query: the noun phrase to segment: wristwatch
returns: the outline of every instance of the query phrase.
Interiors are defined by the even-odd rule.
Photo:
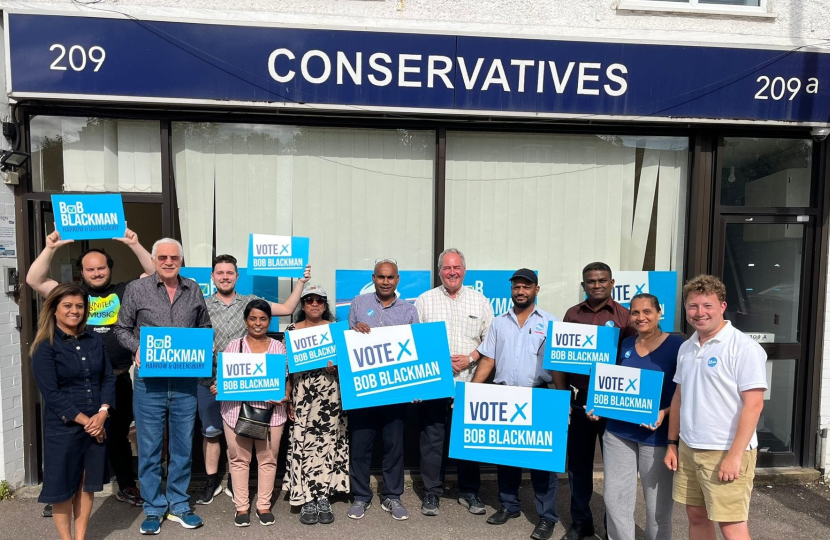
[[[475,366],[476,365],[476,361],[474,359],[472,355],[470,355],[469,358],[469,368],[471,368]]]
[[[668,445],[672,445],[679,446],[679,441],[674,439],[670,439],[666,441]]]

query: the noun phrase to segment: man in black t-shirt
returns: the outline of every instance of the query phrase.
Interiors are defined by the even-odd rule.
[[[82,254],[77,263],[81,273],[83,283],[89,295],[89,312],[87,327],[101,336],[106,348],[116,379],[116,402],[112,410],[108,435],[110,463],[116,476],[119,488],[116,494],[117,500],[137,506],[144,503],[136,486],[136,477],[132,467],[132,452],[128,436],[132,418],[133,385],[129,371],[133,361],[131,352],[120,345],[114,335],[113,328],[117,320],[127,282],[111,283],[111,273],[115,261],[102,249],[89,249]],[[27,284],[45,298],[59,283],[48,276],[52,260],[58,248],[74,240],[62,240],[57,231],[47,236],[44,250],[31,265],[26,277]],[[134,252],[147,274],[155,272],[150,254],[138,241],[137,234],[127,228],[124,238],[113,238],[128,246]],[[51,511],[47,506],[43,515],[50,515]]]

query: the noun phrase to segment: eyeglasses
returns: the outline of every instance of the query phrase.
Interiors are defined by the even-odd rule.
[[[375,260],[375,265],[377,266],[378,264],[385,263],[390,263],[395,265],[396,267],[398,264],[396,260],[397,259],[389,258],[380,258]]]
[[[326,299],[320,297],[314,296],[308,296],[303,299],[303,300],[306,305],[316,304],[325,305],[326,301]]]
[[[159,262],[164,262],[168,260],[168,259],[172,262],[179,262],[182,258],[179,256],[157,255],[159,256],[156,257]]]

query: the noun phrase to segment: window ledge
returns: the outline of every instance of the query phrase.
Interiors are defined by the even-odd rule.
[[[777,18],[777,12],[767,12],[765,8],[752,6],[723,6],[709,5],[704,7],[699,4],[693,5],[672,4],[645,0],[620,0],[616,8],[619,11],[642,11],[675,14],[702,15],[714,15],[734,17],[761,18]]]

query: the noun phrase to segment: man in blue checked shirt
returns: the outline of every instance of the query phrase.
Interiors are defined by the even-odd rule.
[[[370,469],[373,444],[379,430],[382,434],[383,444],[383,490],[381,508],[389,513],[395,520],[407,520],[409,515],[400,498],[404,489],[403,446],[406,404],[399,404],[350,410],[348,416],[350,431],[350,483],[354,501],[347,514],[350,519],[361,519],[370,505],[373,495],[370,485]],[[363,333],[370,333],[372,328],[419,323],[416,307],[397,297],[396,291],[400,278],[396,261],[392,259],[378,259],[372,277],[375,291],[358,296],[351,303],[349,314],[349,325],[351,329]]]
[[[482,356],[472,382],[484,383],[495,368],[494,383],[511,386],[548,388],[552,380],[552,373],[542,368],[547,330],[550,322],[559,320],[554,316],[536,307],[535,302],[539,289],[537,275],[531,270],[523,268],[516,271],[511,278],[511,293],[514,307],[506,313],[496,317],[478,351]],[[557,520],[556,503],[558,476],[551,472],[531,469],[530,473],[535,495],[535,502],[539,520],[531,535],[534,540],[548,540],[552,535]],[[501,525],[521,515],[518,493],[521,481],[522,468],[498,465],[497,470],[500,509],[486,520],[488,524]]]

